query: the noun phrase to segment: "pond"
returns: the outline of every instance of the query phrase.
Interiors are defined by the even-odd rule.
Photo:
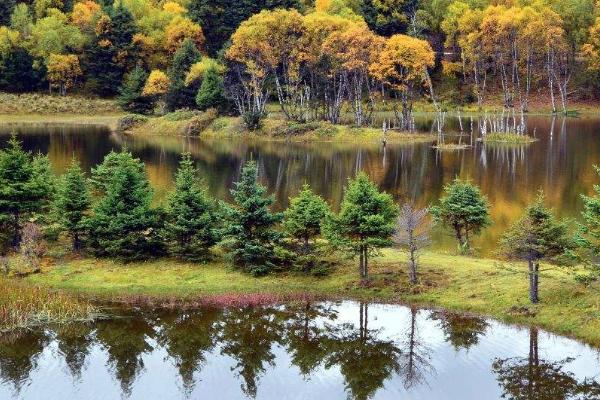
[[[10,132],[16,129],[28,149],[48,153],[56,173],[63,172],[75,154],[87,170],[98,164],[109,151],[125,146],[146,163],[149,177],[156,190],[157,199],[163,199],[171,187],[181,151],[191,152],[205,182],[214,196],[229,201],[232,184],[238,177],[241,164],[250,158],[258,161],[262,180],[276,196],[276,210],[287,206],[289,197],[295,195],[302,184],[307,182],[336,208],[342,199],[344,184],[359,170],[364,170],[384,189],[393,195],[397,201],[412,200],[422,206],[435,203],[442,193],[443,186],[458,176],[470,179],[482,188],[492,204],[493,225],[484,231],[475,244],[483,255],[493,255],[498,239],[511,222],[515,221],[540,189],[546,193],[548,203],[561,217],[578,218],[582,207],[581,193],[590,194],[595,184],[600,182],[593,168],[593,164],[600,164],[600,118],[594,117],[564,119],[530,115],[527,119],[527,131],[539,141],[525,146],[485,145],[467,133],[461,140],[473,144],[471,148],[459,151],[437,151],[428,143],[402,145],[390,144],[384,147],[380,144],[259,142],[240,139],[214,140],[168,136],[129,137],[111,133],[103,127],[42,124],[0,126],[0,146],[6,141]],[[453,237],[438,227],[433,234],[433,243],[436,248],[455,250],[456,246]],[[458,119],[449,118],[445,128],[450,133],[458,131]],[[426,131],[432,122],[427,116],[419,116],[418,126]],[[469,119],[463,118],[464,130],[469,130]]]
[[[17,338],[3,338],[0,344],[0,398],[59,400],[66,399],[234,399],[247,398],[270,399],[369,399],[454,400],[508,399],[547,400],[600,400],[600,352],[573,340],[555,336],[534,328],[519,328],[480,318],[402,306],[350,302],[324,303],[299,302],[292,305],[217,309],[207,308],[184,312],[146,312],[142,310],[92,324],[78,324],[35,330]]]

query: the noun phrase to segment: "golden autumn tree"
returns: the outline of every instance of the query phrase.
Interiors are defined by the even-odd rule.
[[[426,69],[434,66],[434,53],[428,42],[409,36],[398,34],[388,38],[378,58],[371,66],[370,71],[373,76],[394,92],[400,96],[402,107],[402,114],[395,113],[403,129],[410,129],[412,121],[412,109],[415,90],[422,87]]]
[[[70,17],[73,24],[77,26],[82,32],[94,33],[95,23],[97,19],[100,15],[102,11],[99,4],[91,0],[86,0],[75,3]]]
[[[165,33],[165,48],[169,53],[174,54],[185,40],[189,39],[193,41],[198,49],[203,50],[205,43],[205,38],[201,27],[188,18],[179,16],[172,20],[166,28]]]
[[[159,97],[164,95],[167,91],[169,87],[170,81],[167,75],[163,71],[159,70],[153,70],[149,75],[146,81],[142,94],[146,96],[152,96]]]
[[[365,90],[368,96],[370,109],[372,113],[374,104],[373,93],[369,80],[369,69],[376,60],[386,41],[372,32],[365,24],[357,23],[344,30],[332,32],[323,43],[323,52],[329,55],[331,62],[332,68],[340,71],[343,79],[354,114],[356,126],[362,126],[366,120],[363,106]]]
[[[65,55],[51,54],[46,61],[47,75],[48,80],[50,83],[50,89],[53,87],[58,87],[59,93],[62,95],[66,95],[68,89],[70,89],[75,83],[77,78],[82,75],[78,57],[75,55]]]

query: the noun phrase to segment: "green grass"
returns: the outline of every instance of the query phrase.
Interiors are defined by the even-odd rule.
[[[43,115],[67,114],[84,115],[93,116],[117,114],[122,112],[113,100],[95,99],[77,96],[62,96],[37,93],[19,94],[0,93],[0,114]]]
[[[0,332],[29,328],[46,324],[65,323],[75,321],[85,321],[92,320],[97,314],[97,309],[88,302],[71,295],[39,287],[19,281],[15,279],[0,278]]]
[[[512,133],[489,133],[482,139],[486,143],[494,143],[517,144],[527,144],[532,143],[537,140],[527,135],[523,135]]]
[[[243,274],[217,262],[202,265],[179,262],[167,259],[141,263],[124,264],[109,260],[84,259],[59,261],[43,273],[30,276],[27,280],[33,283],[105,300],[127,301],[135,297],[149,297],[156,301],[178,299],[183,302],[225,294],[269,294],[287,297],[298,295],[313,295],[320,298],[360,299],[417,304],[486,315],[512,323],[537,325],[560,334],[576,337],[591,344],[600,345],[600,283],[595,282],[588,286],[576,282],[571,271],[557,268],[544,271],[541,277],[541,304],[535,306],[529,305],[526,269],[525,265],[504,263],[496,260],[475,258],[430,252],[422,255],[421,284],[412,288],[408,283],[405,264],[405,254],[395,250],[386,250],[382,257],[372,259],[371,278],[367,283],[361,283],[353,263],[346,264],[327,277],[311,277],[288,273],[256,278]]]

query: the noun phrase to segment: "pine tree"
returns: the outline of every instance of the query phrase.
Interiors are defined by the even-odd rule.
[[[49,204],[53,190],[53,181],[48,158],[44,156],[35,156],[23,150],[21,142],[14,135],[10,140],[6,149],[0,151],[0,224],[7,237],[15,248],[19,248],[21,236],[22,221],[36,212],[40,211]]]
[[[26,49],[18,47],[11,50],[4,56],[0,62],[0,89],[9,92],[20,93],[32,91],[38,89],[42,84],[46,72],[43,62],[37,70],[33,68],[34,59]]]
[[[368,277],[368,260],[371,255],[377,254],[377,249],[392,244],[390,239],[395,229],[395,219],[398,214],[398,208],[389,194],[379,191],[375,183],[371,181],[365,173],[361,171],[354,180],[349,180],[339,214],[332,219],[326,228],[326,236],[332,244],[354,256],[359,256],[359,269],[360,275],[363,279]]]
[[[224,81],[222,77],[215,68],[209,68],[206,72],[202,81],[200,88],[196,97],[196,103],[199,109],[203,111],[210,108],[214,108],[221,112],[225,111],[227,107],[227,100],[224,93]]]
[[[539,261],[548,260],[564,254],[572,248],[573,244],[567,236],[567,227],[565,223],[558,222],[550,210],[544,204],[544,197],[541,192],[535,201],[529,206],[520,220],[516,222],[500,241],[502,252],[510,258],[527,261],[529,272],[529,295],[531,302],[535,304],[539,302]]]
[[[282,215],[278,213],[272,213],[269,208],[274,202],[273,196],[267,196],[265,187],[258,183],[258,169],[255,162],[250,161],[242,168],[240,180],[235,183],[235,188],[231,191],[236,205],[230,211],[230,220],[225,232],[228,240],[227,246],[230,250],[233,265],[255,275],[265,275],[275,267],[274,260],[275,247],[281,238],[281,234],[274,229],[276,224],[281,221]]]
[[[290,200],[290,205],[284,213],[284,220],[283,225],[286,233],[302,244],[305,255],[310,252],[310,241],[321,234],[322,228],[326,219],[330,214],[330,208],[323,198],[315,194],[311,189],[309,185],[305,184],[302,188],[298,195]]]
[[[190,154],[184,154],[181,159],[180,166],[177,172],[175,188],[169,199],[167,211],[165,229],[168,242],[168,249],[171,254],[181,259],[193,261],[202,261],[208,259],[210,248],[220,240],[219,229],[219,219],[215,203],[209,199],[208,194],[197,182],[197,171],[193,165]]]
[[[594,191],[597,193],[593,196],[581,195],[584,205],[584,209],[582,213],[583,222],[576,237],[577,243],[582,247],[590,252],[592,262],[597,265],[600,254],[600,185],[594,185]],[[597,174],[600,174],[600,167],[595,167]]]
[[[79,251],[82,246],[82,237],[86,231],[84,222],[84,218],[89,210],[91,201],[89,191],[87,185],[86,178],[77,160],[73,158],[71,165],[59,184],[54,205],[57,220],[61,228],[68,233],[72,241],[72,246],[74,251]]]
[[[16,0],[2,0],[0,3],[0,26],[8,26],[10,22],[10,18],[14,8],[16,4]]]
[[[452,183],[444,187],[445,194],[440,200],[440,205],[431,208],[431,212],[436,222],[440,222],[444,225],[452,228],[460,246],[461,251],[468,251],[470,248],[470,239],[472,235],[479,234],[481,230],[491,224],[488,201],[481,193],[479,188],[466,181],[456,178]]]
[[[133,71],[126,75],[123,85],[120,90],[120,94],[117,100],[120,107],[126,111],[141,114],[150,114],[153,112],[155,105],[155,101],[153,96],[147,96],[143,95],[143,92],[148,75],[142,68],[138,66]]]
[[[87,220],[86,225],[90,230],[88,245],[91,251],[100,256],[118,257],[127,261],[141,259],[162,253],[162,243],[158,234],[160,219],[159,212],[151,207],[153,193],[144,170],[143,163],[138,159],[134,159],[131,153],[123,152],[111,158],[112,166],[99,169],[104,171],[109,169],[112,173],[105,182],[106,193],[94,207],[92,216]]]
[[[172,111],[184,108],[196,108],[196,103],[195,98],[198,91],[198,84],[185,85],[185,79],[186,75],[189,71],[192,65],[200,60],[201,55],[194,42],[187,38],[182,44],[175,54],[172,65],[168,72],[168,76],[170,81],[170,85],[165,97],[166,106],[167,110]]]

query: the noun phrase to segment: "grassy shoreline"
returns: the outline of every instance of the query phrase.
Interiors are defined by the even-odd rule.
[[[233,270],[219,262],[202,265],[185,263],[167,259],[125,265],[111,260],[89,259],[70,259],[58,260],[40,274],[33,275],[25,279],[30,283],[99,301],[119,302],[128,305],[170,306],[177,308],[220,301],[219,298],[240,299],[257,297],[277,301],[308,297],[318,299],[350,299],[394,303],[405,303],[488,316],[508,323],[535,325],[558,334],[573,337],[595,346],[600,346],[600,283],[595,282],[587,286],[577,282],[568,270],[556,269],[545,271],[541,278],[541,304],[532,307],[528,300],[526,269],[524,265],[505,263],[497,260],[428,252],[422,255],[421,284],[413,288],[408,283],[404,262],[405,254],[396,250],[384,250],[383,256],[373,260],[370,280],[365,283],[359,280],[354,263],[345,264],[328,277],[310,277],[290,273],[270,275],[264,278],[255,278]]]

